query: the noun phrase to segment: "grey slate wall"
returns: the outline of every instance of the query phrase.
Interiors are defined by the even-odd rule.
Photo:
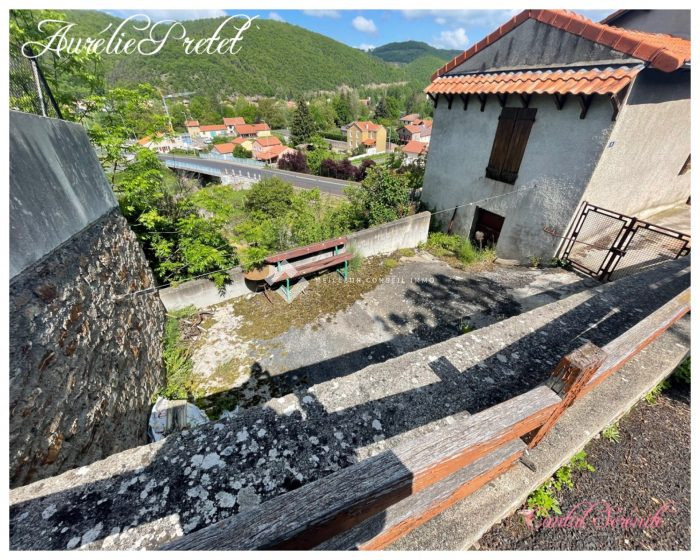
[[[155,284],[141,249],[117,206],[84,131],[76,125],[39,117],[14,113],[11,117],[11,233],[12,276],[10,284],[10,484],[15,487],[99,460],[113,453],[145,443],[151,395],[165,382],[160,360],[164,310],[156,293],[120,297]]]

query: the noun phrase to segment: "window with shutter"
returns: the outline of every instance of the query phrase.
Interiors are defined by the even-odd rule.
[[[524,108],[504,107],[500,116],[488,165],[486,169],[486,177],[511,184],[515,182],[535,117],[537,109],[531,108]]]

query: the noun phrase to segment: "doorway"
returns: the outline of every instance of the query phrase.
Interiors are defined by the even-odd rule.
[[[475,214],[474,224],[472,228],[471,237],[477,246],[495,246],[500,235],[505,218],[499,215],[481,208],[477,207]],[[483,236],[477,234],[477,232],[481,232]]]

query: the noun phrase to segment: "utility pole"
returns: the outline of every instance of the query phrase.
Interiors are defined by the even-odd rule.
[[[163,104],[166,116],[167,116],[170,130],[172,133],[173,129],[172,122],[168,107],[167,106],[166,99],[170,99],[182,97],[187,97],[196,93],[197,92],[184,92],[172,94],[164,95],[159,88],[158,91],[161,97]]]

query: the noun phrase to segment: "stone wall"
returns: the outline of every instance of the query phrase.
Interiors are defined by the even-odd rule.
[[[146,443],[147,420],[152,395],[164,382],[161,355],[164,309],[155,291],[122,297],[133,292],[154,287],[154,280],[140,246],[117,207],[117,203],[83,128],[75,123],[10,112],[10,373],[10,483],[13,488],[93,462],[116,452]]]
[[[153,279],[136,239],[118,210],[114,210],[60,247],[43,260],[14,278],[10,287],[10,472],[12,486],[20,485],[90,463],[116,452],[147,442],[146,431],[151,396],[165,381],[160,365],[163,307],[156,293],[120,297],[127,293],[153,286]]]

